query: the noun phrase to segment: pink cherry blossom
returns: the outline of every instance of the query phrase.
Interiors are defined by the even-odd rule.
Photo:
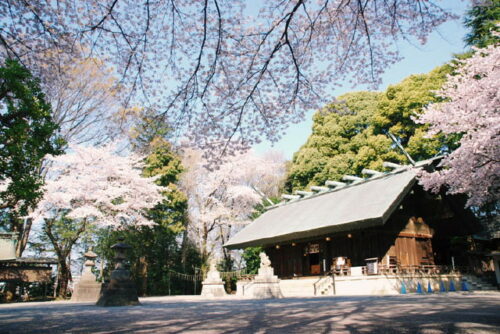
[[[188,231],[190,236],[196,243],[206,260],[215,251],[220,253],[222,244],[235,232],[250,221],[250,215],[254,210],[256,204],[261,203],[263,199],[259,195],[254,188],[258,189],[268,196],[277,195],[285,172],[283,156],[273,154],[268,154],[264,156],[258,156],[253,151],[237,154],[229,158],[214,170],[206,169],[206,161],[199,150],[187,149],[184,153],[183,163],[188,171],[183,175],[181,186],[188,196],[189,212],[189,220]]]
[[[110,144],[102,147],[88,147],[76,145],[70,146],[69,153],[55,157],[48,157],[49,169],[44,187],[44,196],[31,216],[38,221],[45,219],[52,219],[66,211],[69,218],[90,220],[99,226],[110,226],[114,228],[119,228],[127,224],[142,225],[150,225],[155,224],[144,216],[145,210],[152,207],[165,198],[160,193],[168,189],[156,185],[153,178],[146,178],[141,176],[143,166],[141,157],[133,155],[123,156],[115,153],[116,145]]]
[[[420,181],[425,188],[437,191],[444,185],[450,194],[463,193],[469,195],[468,206],[477,206],[500,199],[500,96],[499,92],[500,74],[500,46],[492,45],[486,48],[480,49],[474,48],[474,56],[460,62],[454,74],[448,76],[448,81],[438,93],[446,102],[430,105],[417,122],[430,124],[429,135],[440,133],[461,135],[460,147],[442,160],[438,171],[422,174]]]
[[[400,60],[397,41],[415,39],[422,43],[436,27],[455,16],[440,6],[439,0],[380,0],[360,1],[338,0],[275,0],[257,1],[231,0],[179,1],[164,0],[150,1],[122,0],[54,0],[20,1],[0,1],[1,33],[0,58],[18,58],[50,87],[51,76],[58,72],[67,59],[98,58],[111,65],[127,91],[125,102],[159,110],[160,121],[167,121],[181,136],[188,135],[198,147],[214,152],[227,152],[241,151],[264,139],[274,141],[279,139],[289,124],[303,120],[306,111],[317,108],[333,98],[329,93],[344,80],[357,84],[378,85],[386,68]]]

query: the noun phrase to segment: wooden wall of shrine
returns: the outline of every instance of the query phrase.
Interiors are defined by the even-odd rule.
[[[404,266],[412,265],[435,264],[432,246],[432,234],[412,233],[404,228],[405,232],[393,233],[386,225],[382,228],[373,228],[330,235],[319,239],[303,242],[284,244],[266,249],[277,275],[281,277],[288,277],[314,275],[322,274],[330,268],[333,259],[339,257],[347,257],[351,266],[365,266],[367,258],[378,258],[381,262],[388,256],[396,257],[399,263]],[[423,229],[429,229],[428,224],[420,223]],[[413,226],[413,218],[407,224]]]

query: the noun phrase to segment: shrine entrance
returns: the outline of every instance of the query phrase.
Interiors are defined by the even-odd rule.
[[[313,244],[309,244],[307,248],[308,265],[309,269],[309,273],[312,275],[317,275],[321,274],[321,258],[320,247],[319,243],[315,243]]]

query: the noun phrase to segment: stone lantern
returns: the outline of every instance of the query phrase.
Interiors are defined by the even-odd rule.
[[[101,292],[102,284],[96,281],[96,276],[92,272],[92,270],[95,265],[94,259],[98,256],[92,251],[91,247],[84,255],[85,259],[86,259],[80,280],[75,287],[71,300],[77,302],[96,302],[99,298]]]
[[[95,265],[95,259],[97,258],[97,254],[92,251],[91,247],[84,255],[84,256],[86,260],[84,264],[84,268],[82,274],[81,280],[86,280],[91,279],[95,281],[96,279],[95,275],[92,273],[92,269]]]
[[[118,238],[119,242],[110,247],[115,251],[115,258],[116,264],[114,269],[111,274],[110,283],[106,284],[100,297],[96,305],[101,306],[116,306],[139,305],[139,301],[135,284],[132,279],[130,271],[126,267],[124,262],[126,259],[126,250],[132,247],[123,242],[125,238]]]

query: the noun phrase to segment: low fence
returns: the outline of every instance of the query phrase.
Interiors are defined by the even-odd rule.
[[[197,294],[201,291],[202,286],[201,282],[206,278],[206,273],[201,272],[194,274],[189,274],[177,272],[173,270],[170,270],[168,275],[169,275],[168,281],[169,283],[168,292],[169,296],[171,293],[171,289],[170,285],[172,280],[176,281],[180,281],[181,286],[184,294]],[[246,281],[250,282],[255,275],[247,273],[245,269],[240,270],[225,272],[220,272],[220,275],[223,280],[227,282],[229,291],[230,291],[236,287],[235,281]]]
[[[402,275],[429,274],[472,274],[476,273],[473,267],[463,266],[439,265],[411,265],[407,266],[391,265],[379,265],[376,270],[366,267],[368,266],[357,267],[353,267],[362,269],[358,271],[363,275],[384,275],[388,276],[395,275],[395,276]],[[335,276],[351,276],[353,272],[350,267],[344,267],[333,269],[327,275],[335,274]]]
[[[231,279],[244,280],[251,280],[256,275],[252,274],[248,274],[245,269],[241,269],[243,270],[224,272],[220,272],[220,275],[223,280]],[[194,282],[195,281],[203,281],[206,277],[206,273],[189,274],[181,273],[171,270],[168,272],[171,277],[186,281]]]

